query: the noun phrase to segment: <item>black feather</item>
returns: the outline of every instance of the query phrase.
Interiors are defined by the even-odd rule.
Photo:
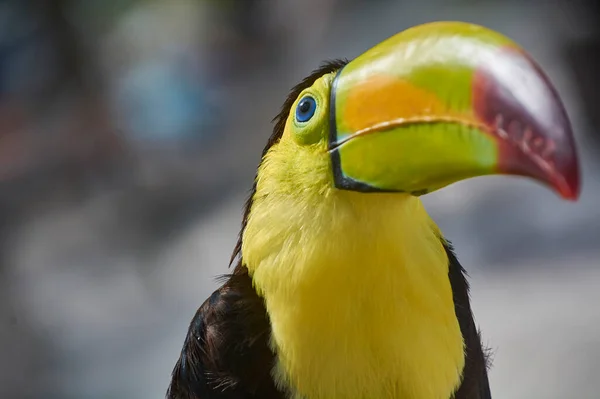
[[[463,370],[463,378],[460,386],[454,395],[454,399],[491,399],[491,396],[487,371],[489,365],[487,356],[482,346],[480,333],[475,324],[470,304],[469,285],[466,276],[466,272],[455,255],[452,246],[449,242],[444,241],[444,245],[449,261],[449,277],[452,289],[456,316],[458,320],[465,345],[465,366]]]
[[[199,309],[191,323],[178,361],[175,366],[167,396],[170,399],[283,399],[282,395],[275,387],[270,372],[274,363],[274,353],[269,349],[270,325],[263,301],[256,293],[245,268],[237,267],[226,283],[211,295]]]

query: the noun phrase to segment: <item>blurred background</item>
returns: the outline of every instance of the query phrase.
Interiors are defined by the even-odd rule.
[[[291,87],[325,59],[355,56],[387,37],[414,24],[443,19],[476,22],[502,32],[520,43],[542,64],[563,97],[574,125],[583,164],[583,195],[578,203],[567,203],[543,187],[521,179],[494,177],[460,183],[425,198],[431,214],[454,244],[471,277],[474,308],[486,342],[495,352],[491,383],[496,398],[599,398],[600,386],[600,18],[593,2],[549,1],[254,0],[2,0],[0,8],[0,398],[163,398],[193,312],[215,287],[214,276],[225,273],[240,224],[243,202],[250,188],[261,151],[272,128],[270,123]]]

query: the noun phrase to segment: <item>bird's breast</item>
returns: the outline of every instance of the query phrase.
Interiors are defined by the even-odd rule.
[[[273,373],[279,385],[288,389],[296,399],[448,399],[459,384],[464,364],[463,340],[454,308],[453,296],[448,273],[448,259],[437,229],[417,198],[410,197],[382,196],[324,197],[312,207],[287,205],[283,208],[273,199],[253,210],[244,234],[243,253],[257,290],[264,299],[272,329],[272,346],[278,358]],[[277,216],[285,214],[289,217],[280,220]]]
[[[267,308],[271,318],[273,345],[279,359],[275,374],[279,382],[304,399],[360,399],[364,398],[447,399],[458,385],[464,364],[463,340],[455,314],[450,284],[447,276],[440,277],[431,272],[417,271],[411,269],[428,269],[427,265],[404,265],[402,259],[380,259],[380,264],[361,265],[361,270],[369,269],[369,273],[351,273],[341,268],[354,268],[349,259],[337,268],[331,264],[315,266],[320,273],[281,291],[281,296],[275,295],[266,298]]]

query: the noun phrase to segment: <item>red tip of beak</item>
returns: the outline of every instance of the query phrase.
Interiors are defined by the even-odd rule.
[[[555,172],[552,176],[552,185],[564,199],[575,201],[579,198],[581,186],[579,166],[576,158],[571,158],[569,164],[564,166],[562,174]]]
[[[498,139],[500,152],[498,169],[501,173],[528,176],[547,184],[564,198],[570,200],[578,199],[580,191],[580,175],[578,158],[571,126],[565,109],[557,92],[547,77],[535,62],[524,52],[511,48],[502,48],[495,58],[477,68],[473,82],[473,107],[476,115]]]

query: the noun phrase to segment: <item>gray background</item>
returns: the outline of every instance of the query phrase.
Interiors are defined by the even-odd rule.
[[[355,56],[389,36],[412,25],[435,20],[462,20],[483,24],[515,39],[539,61],[558,88],[573,122],[583,167],[583,193],[578,203],[565,202],[545,188],[525,179],[492,177],[463,182],[425,197],[429,211],[457,248],[458,256],[471,275],[473,307],[486,343],[495,351],[491,382],[495,398],[598,398],[600,390],[600,189],[597,127],[593,123],[593,104],[581,94],[569,55],[570,46],[596,38],[594,12],[585,3],[541,1],[283,1],[243,2],[195,1],[5,2],[0,7],[0,215],[2,244],[0,278],[0,398],[162,398],[192,315],[215,286],[214,277],[225,272],[241,221],[241,210],[275,114],[290,88],[324,59]]]

